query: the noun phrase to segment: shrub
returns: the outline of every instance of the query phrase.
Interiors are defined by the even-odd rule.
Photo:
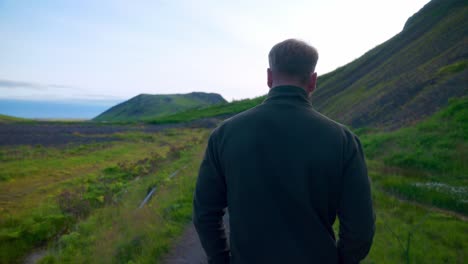
[[[88,200],[84,199],[83,195],[84,191],[82,188],[75,190],[66,190],[60,193],[57,199],[58,204],[61,211],[76,218],[83,218],[87,216],[91,210],[91,206]]]

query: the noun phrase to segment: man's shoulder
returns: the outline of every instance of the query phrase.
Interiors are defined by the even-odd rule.
[[[213,129],[210,136],[210,140],[219,141],[226,137],[226,136],[235,134],[235,131],[239,131],[248,126],[248,123],[256,119],[257,112],[259,108],[263,105],[261,104],[254,107],[239,113],[222,121],[222,122],[218,124],[216,128]]]
[[[216,129],[218,130],[222,130],[235,126],[242,126],[248,120],[257,118],[256,116],[259,111],[263,106],[263,104],[261,104],[254,107],[239,113],[231,117],[226,119],[220,123]]]
[[[237,131],[258,122],[263,116],[271,116],[271,113],[267,113],[272,110],[264,104],[260,104],[252,108],[237,114],[223,121],[214,129],[212,134],[216,135],[225,134],[230,131]],[[357,136],[345,125],[322,114],[311,107],[311,108],[304,109],[307,117],[297,122],[304,122],[309,123],[312,129],[321,129],[337,136],[341,135],[346,140],[353,138],[357,138]]]
[[[341,131],[347,133],[347,132],[351,132],[352,133],[350,129],[345,125],[337,121],[332,119],[325,115],[315,110],[311,110],[313,111],[313,114],[316,118],[318,120],[324,124],[328,125],[330,128]]]

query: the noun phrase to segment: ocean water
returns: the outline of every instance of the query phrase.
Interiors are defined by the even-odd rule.
[[[79,100],[55,101],[43,101],[0,99],[0,114],[26,118],[51,119],[89,119],[93,118],[121,101],[116,100],[112,101]]]

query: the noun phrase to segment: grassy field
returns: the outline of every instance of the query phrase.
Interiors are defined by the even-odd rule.
[[[399,199],[382,191],[382,187],[380,183],[376,178],[382,176],[371,165],[370,175],[373,181],[373,197],[376,214],[376,232],[373,245],[368,257],[362,263],[465,263],[468,258],[468,254],[466,250],[468,247],[468,241],[466,234],[468,231],[468,222],[445,212],[440,212],[432,208],[423,206]]]
[[[0,148],[0,263],[18,263],[24,255],[42,246],[48,247],[48,253],[40,263],[159,263],[190,220],[193,189],[199,165],[210,129],[188,129],[178,128],[153,133],[137,132],[118,132],[119,141],[60,146],[8,146]],[[354,131],[360,135],[368,161],[377,218],[376,233],[372,249],[364,263],[466,263],[468,240],[467,206],[468,196],[466,141],[468,133],[468,98],[459,98],[433,116],[415,125],[390,132],[362,128]],[[157,190],[151,201],[141,209],[136,209],[150,189],[155,186]],[[175,177],[168,178],[175,171],[179,171]]]
[[[56,147],[28,146],[7,146],[0,149],[0,252],[0,263],[11,263],[19,261],[29,251],[71,231],[77,222],[88,218],[96,210],[118,204],[133,182],[145,183],[143,179],[150,178],[157,183],[152,175],[164,171],[163,167],[174,162],[186,155],[186,149],[193,148],[201,144],[201,137],[206,133],[196,129],[179,129],[155,133],[127,132],[112,136],[120,137],[120,141],[108,143],[95,143],[74,146],[70,145]],[[146,191],[137,194],[144,197]]]
[[[377,216],[377,229],[374,244],[366,263],[465,263],[468,258],[468,239],[466,235],[468,231],[468,157],[467,153],[468,119],[468,97],[451,100],[449,106],[428,119],[413,126],[390,132],[378,132],[367,129],[358,130],[368,159],[370,175],[373,185],[374,200]]]
[[[161,163],[158,170],[152,174],[128,185],[126,192],[118,203],[95,210],[87,219],[81,222],[68,234],[63,236],[52,245],[50,253],[40,263],[95,263],[97,259],[99,263],[153,263],[167,253],[171,244],[181,233],[191,218],[192,206],[192,196],[196,174],[203,149],[201,137],[206,138],[208,131],[192,131],[191,136],[196,135],[189,147],[183,149],[176,158],[168,162]],[[157,186],[155,194],[148,204],[142,208],[136,209],[151,186]],[[174,172],[178,173],[174,176],[169,178]]]
[[[361,130],[363,145],[368,159],[380,161],[376,169],[381,173],[375,176],[385,191],[405,199],[409,199],[414,201],[468,215],[468,134],[468,97],[452,100],[449,106],[421,123],[389,133],[381,132],[365,134],[365,129]]]

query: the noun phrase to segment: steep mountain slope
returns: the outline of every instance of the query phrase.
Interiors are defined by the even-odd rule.
[[[468,2],[460,0],[433,0],[425,6],[408,20],[403,30],[391,39],[371,50],[358,59],[334,71],[319,78],[317,91],[313,95],[312,102],[317,109],[327,115],[353,127],[372,126],[381,126],[393,128],[416,121],[435,112],[439,108],[446,105],[450,97],[457,97],[467,94],[468,72],[467,66],[468,62]]]
[[[172,114],[176,112],[194,108],[217,104],[226,103],[226,100],[221,95],[213,93],[193,92],[188,94],[155,95],[141,94],[113,107],[93,119],[95,121],[132,121],[143,120],[163,115]]]

